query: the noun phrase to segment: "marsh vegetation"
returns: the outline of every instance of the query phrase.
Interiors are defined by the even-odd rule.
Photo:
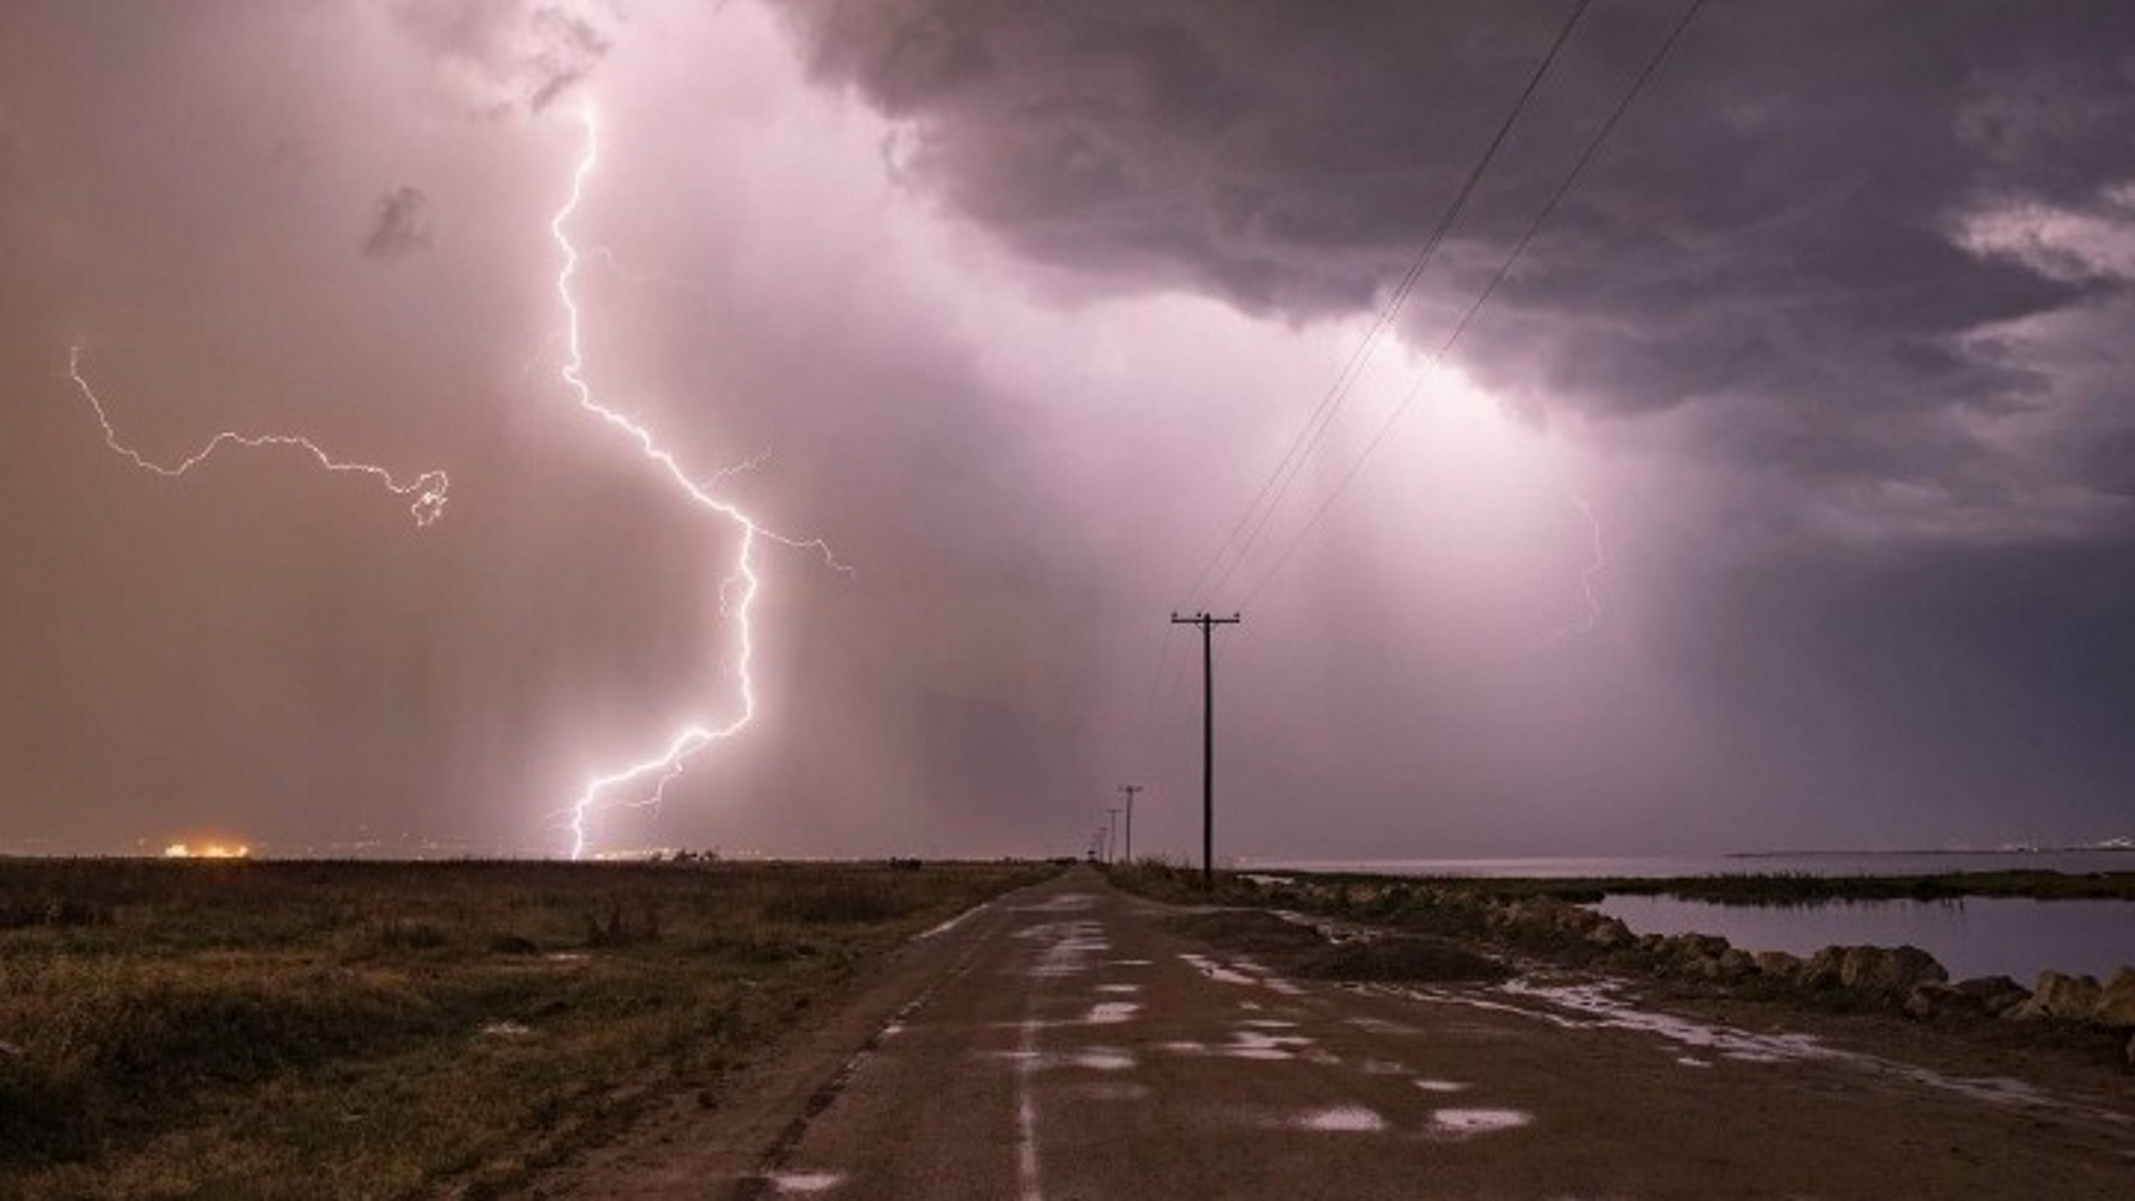
[[[1025,865],[804,865],[0,860],[0,1197],[196,1195],[394,1197],[443,1184],[479,1196],[613,1132],[652,1098],[691,1092],[714,1104],[724,1075],[833,998],[869,963],[920,930],[1055,869]]]

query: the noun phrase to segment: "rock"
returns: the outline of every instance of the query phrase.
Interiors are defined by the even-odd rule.
[[[1859,993],[1880,998],[1898,998],[1907,996],[1914,987],[1926,983],[1947,981],[1947,970],[1928,953],[1910,945],[1889,949],[1866,946],[1844,948],[1838,962],[1838,976],[1841,986]]]
[[[2010,1009],[2007,1016],[2017,1020],[2045,1020],[2086,1021],[2091,1019],[2099,1004],[2103,991],[2097,981],[2089,976],[2075,976],[2053,971],[2043,971],[2029,1000]]]
[[[1903,1004],[1903,1009],[1907,1016],[1919,1020],[1930,1020],[1945,1013],[1953,1012],[1962,1008],[1966,1000],[1963,994],[1950,985],[1930,982],[1915,986],[1908,994]]]
[[[1965,999],[1960,1003],[1988,1017],[1998,1017],[2010,1009],[2028,1000],[2031,994],[2007,975],[1971,978],[1957,983],[1952,987]]]
[[[1715,959],[1727,951],[1730,945],[1724,937],[1691,933],[1686,933],[1669,938],[1666,950],[1680,961],[1691,962],[1704,959]]]
[[[1731,947],[1720,954],[1716,960],[1719,978],[1737,980],[1757,974],[1758,969],[1754,955],[1744,950]]]
[[[1634,937],[1625,923],[1618,919],[1609,917],[1594,925],[1585,935],[1586,942],[1611,950],[1634,942]]]
[[[2135,968],[2120,968],[2104,987],[2101,995],[2093,1010],[2090,1020],[2099,1025],[2113,1029],[2135,1029]]]
[[[1811,987],[1819,989],[1837,988],[1841,982],[1840,965],[1848,948],[1836,946],[1827,946],[1814,953],[1800,971],[1800,979]]]
[[[1799,976],[1803,968],[1803,962],[1799,957],[1783,951],[1764,951],[1756,953],[1753,957],[1757,969],[1760,974],[1782,981],[1790,981]]]

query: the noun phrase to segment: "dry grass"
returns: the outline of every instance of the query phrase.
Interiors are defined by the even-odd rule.
[[[1016,866],[426,864],[97,861],[0,861],[0,1197],[405,1196],[448,1182],[478,1196],[605,1135],[659,1088],[704,1088],[844,986],[867,962],[918,930],[1051,869]]]

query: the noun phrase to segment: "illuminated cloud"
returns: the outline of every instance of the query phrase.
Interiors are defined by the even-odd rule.
[[[377,5],[9,5],[0,19],[0,423],[1,847],[134,848],[140,829],[243,829],[257,845],[387,853],[558,853],[571,792],[736,695],[732,620],[719,607],[736,540],[570,402],[550,221],[580,149],[575,104],[603,113],[601,176],[573,216],[586,383],[688,465],[742,506],[834,544],[853,573],[766,553],[749,735],[695,758],[658,809],[604,808],[596,844],[839,854],[1075,851],[1125,778],[1139,781],[1137,850],[1197,847],[1197,713],[1187,648],[1165,619],[1182,601],[1249,610],[1220,653],[1221,850],[1252,854],[1497,853],[2082,839],[2114,834],[2135,774],[2121,703],[2135,691],[2135,539],[2126,136],[2135,112],[2121,4],[1894,3],[1708,4],[1442,371],[1426,362],[1677,12],[1678,0],[1597,0],[1247,561],[1206,599],[1182,595],[1348,359],[1569,6],[1556,0],[1422,4],[660,3],[465,0]],[[419,533],[373,489],[325,486],[302,455],[236,455],[176,487],[114,460],[66,372],[76,344],[128,447],[169,464],[224,430],[302,430],[350,461],[451,471],[451,515]]]

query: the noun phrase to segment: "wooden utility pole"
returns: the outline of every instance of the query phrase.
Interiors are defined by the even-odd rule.
[[[1132,850],[1132,828],[1134,799],[1137,793],[1144,790],[1144,786],[1137,784],[1122,784],[1117,789],[1125,795],[1125,813],[1126,817],[1125,828],[1125,861],[1131,866],[1133,861]]]
[[[1117,863],[1117,857],[1115,851],[1119,809],[1115,807],[1109,807],[1107,811],[1108,815],[1108,823],[1106,841],[1106,860],[1108,864]]]
[[[1213,807],[1213,691],[1212,636],[1213,628],[1218,625],[1238,624],[1242,618],[1236,613],[1227,618],[1214,617],[1206,613],[1200,613],[1190,618],[1183,618],[1174,612],[1171,616],[1171,623],[1197,625],[1202,630],[1204,646],[1204,683],[1203,796],[1204,806],[1203,859],[1203,889],[1212,890]]]

